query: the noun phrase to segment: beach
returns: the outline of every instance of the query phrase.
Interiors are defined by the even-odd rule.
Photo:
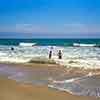
[[[56,38],[53,42],[57,44],[49,44],[52,43],[52,39],[48,40],[48,39],[37,40],[33,43],[40,43],[39,45],[32,46],[21,46],[17,44],[27,41],[25,40],[33,42],[33,40],[26,40],[28,39],[22,40],[15,40],[17,39],[11,40],[7,40],[3,39],[5,40],[1,40],[0,49],[0,77],[1,83],[0,81],[0,86],[2,89],[1,93],[2,92],[0,97],[2,97],[0,100],[5,100],[13,94],[12,98],[19,100],[24,100],[19,98],[24,98],[27,100],[31,100],[32,97],[35,100],[50,100],[55,98],[58,100],[64,100],[69,97],[69,100],[74,100],[72,99],[79,100],[99,100],[100,96],[100,48],[98,47],[76,47],[72,46],[74,42],[79,40],[73,40],[73,39],[68,42],[67,40],[60,39],[56,40]],[[91,40],[85,40],[81,43],[89,42],[87,41],[93,41],[94,44],[95,42],[96,41],[89,39]],[[58,54],[58,53],[62,55],[61,59],[59,59]],[[64,45],[65,41],[68,43],[68,47]],[[49,54],[50,50],[52,50],[52,56],[50,55]],[[4,41],[10,41],[6,43],[8,44],[2,44],[6,42]],[[14,44],[12,44],[11,46],[12,40]],[[14,88],[8,88],[12,86]],[[99,44],[99,40],[95,40],[98,41]],[[14,95],[18,93],[18,95]],[[61,53],[58,52],[61,51]],[[48,42],[51,41],[50,43]],[[59,44],[62,43],[61,45]],[[24,92],[19,92],[22,91]]]
[[[100,100],[100,0],[0,0],[0,100]]]
[[[25,85],[20,85],[16,83],[17,82],[11,80],[3,79],[0,78],[0,100],[64,100],[68,99],[69,100],[100,100],[98,99],[89,97],[75,96],[72,95],[66,92],[62,92],[55,90],[49,89],[48,87],[44,86],[38,87],[40,86]]]
[[[15,79],[8,79],[6,76],[0,75],[0,100],[9,100],[7,99],[12,100],[67,100],[65,99],[72,100],[99,100],[99,98],[93,97],[83,96],[79,96],[73,95],[69,93],[64,91],[60,91],[57,89],[49,88],[47,84],[48,83],[37,84],[39,83],[35,84],[30,83],[26,83],[24,82],[28,80],[20,81],[19,81]],[[27,64],[29,63],[25,64],[6,64],[8,63],[4,64],[2,64],[4,63],[0,64],[0,69],[2,65],[3,66],[8,66],[8,68],[13,67],[22,68],[20,69],[26,70],[27,68],[28,72],[30,69],[33,73],[36,72],[33,77],[33,79],[45,79],[50,76],[57,80],[61,80],[66,79],[65,76],[66,78],[69,74],[69,77],[83,75],[78,72],[74,70],[74,72],[77,72],[71,75],[71,74],[73,70],[69,70],[71,71],[71,73],[66,71],[67,68],[64,68],[64,66],[55,65],[47,64]],[[51,81],[53,80],[48,80]],[[55,76],[57,77],[54,77]]]
[[[7,99],[12,100],[67,100],[65,99],[72,100],[99,100],[99,97],[98,99],[94,97],[78,96],[72,95],[67,92],[63,92],[62,90],[62,92],[58,90],[49,88],[45,85],[40,85],[40,86],[29,84],[20,83],[13,80],[8,79],[4,77],[0,77],[0,100],[9,100]],[[56,69],[55,72],[57,71],[57,65],[50,65],[48,66],[44,64],[45,65],[41,64],[43,65],[38,64],[34,64],[30,66],[27,66],[33,69],[38,70],[40,70],[38,71],[42,70],[47,67],[48,70],[49,68],[48,73],[50,69],[51,66],[51,69]],[[20,65],[21,66],[16,65],[16,66],[20,67],[24,67]],[[2,66],[5,64],[1,64],[0,66]],[[10,64],[10,66],[12,65],[14,64]],[[58,70],[60,69],[62,68],[58,68]],[[23,66],[26,67],[26,66],[27,65]],[[38,66],[40,67],[37,67]],[[45,71],[46,73],[46,70]]]

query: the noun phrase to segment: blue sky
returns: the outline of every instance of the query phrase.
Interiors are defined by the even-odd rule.
[[[84,37],[89,38],[100,38],[100,0],[0,0],[0,37],[2,38],[9,37],[7,38],[14,37],[29,37],[27,38],[36,37],[57,37],[75,38],[80,37],[78,38]]]

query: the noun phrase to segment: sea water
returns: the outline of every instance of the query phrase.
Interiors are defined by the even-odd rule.
[[[74,42],[76,42],[80,41],[82,43],[91,43],[95,44],[97,43],[99,45],[100,40],[92,39],[74,39],[1,39],[0,42],[0,62],[4,62],[19,63],[26,63],[33,59],[33,60],[36,59],[38,60],[43,59],[48,59],[48,55],[51,48],[52,47],[53,47],[52,51],[53,51],[52,61],[53,59],[56,63],[67,66],[68,67],[73,67],[90,68],[99,68],[100,66],[100,48],[98,47],[74,47],[72,46]],[[36,46],[31,47],[19,46],[19,42],[20,44],[21,42],[36,43]],[[59,60],[58,57],[58,51],[61,50],[62,52],[62,60]],[[11,47],[15,48],[13,49],[15,50],[11,50]]]
[[[0,62],[7,63],[5,62],[14,63],[25,63],[30,62],[30,60],[35,59],[39,60],[44,59],[44,60],[48,59],[48,55],[50,50],[51,50],[51,47],[53,47],[52,51],[53,53],[52,60],[56,62],[55,63],[62,65],[63,65],[68,68],[74,68],[91,69],[99,69],[100,67],[100,48],[98,47],[73,47],[72,45],[77,42],[84,43],[100,44],[100,40],[98,39],[1,39],[0,42]],[[29,74],[33,72],[29,71],[29,72],[26,70],[24,71],[20,69],[11,67],[4,67],[3,65],[3,68],[0,68],[0,75],[2,75],[6,76],[11,79],[15,79],[16,81],[20,81],[33,83],[36,82],[36,84],[40,84],[42,82],[46,83],[48,86],[49,87],[55,88],[60,90],[69,92],[73,94],[79,95],[90,96],[100,97],[100,79],[95,77],[94,76],[93,74],[83,75],[85,76],[79,77],[72,77],[69,79],[67,79],[67,77],[62,81],[54,79],[49,85],[48,83],[49,77],[45,80],[35,80],[35,81],[31,78],[31,74]],[[31,43],[35,43],[38,45],[31,47],[19,46],[19,42],[20,44],[21,42]],[[58,58],[58,51],[61,50],[62,52],[62,58],[60,61]],[[15,50],[11,50],[11,47],[15,48],[13,49]]]

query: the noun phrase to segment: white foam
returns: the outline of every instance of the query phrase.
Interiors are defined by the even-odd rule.
[[[63,83],[60,82],[60,84],[56,83],[51,83],[53,84],[48,85],[48,87],[56,89],[62,91],[69,92],[70,94],[77,95],[87,96],[91,96],[100,97],[100,88],[99,87],[95,88],[93,85],[92,88],[87,87],[83,86],[82,87],[82,83],[83,85],[84,83],[85,82],[81,83],[81,85],[79,84],[75,82],[71,81],[69,83],[69,81],[66,83],[61,82]],[[60,85],[61,84],[63,85]]]
[[[21,46],[31,47],[37,44],[35,43],[25,43],[23,42],[18,45]]]
[[[74,95],[76,94],[72,92],[68,89],[60,88],[61,87],[56,87],[52,85],[48,85],[49,88],[53,88],[61,91],[69,92],[70,94],[74,94]]]
[[[61,65],[63,65],[67,67],[74,67],[88,69],[100,69],[100,61],[96,59],[86,59],[88,60],[82,59],[74,59],[60,60],[56,60],[58,59],[54,60],[57,61],[55,62]],[[70,62],[71,62],[71,63],[70,64]]]
[[[73,43],[73,46],[80,47],[95,47],[97,45],[95,44],[83,44],[77,43]]]
[[[52,82],[57,84],[58,82],[60,84],[73,82],[79,78],[72,78],[72,79],[61,81],[55,81],[55,80]]]
[[[87,48],[83,47],[85,48],[78,47],[80,48],[70,47],[60,47],[54,46],[52,50],[53,52],[53,54],[52,59],[58,64],[63,65],[67,67],[75,67],[89,69],[89,68],[92,69],[96,69],[100,68],[100,48],[98,48],[93,47]],[[5,47],[4,46],[0,46],[0,62],[7,62],[20,63],[24,63],[30,61],[32,58],[39,57],[43,59],[43,58],[47,59],[48,58],[48,54],[51,47],[52,46],[44,46],[28,47],[22,47],[18,46],[14,47],[14,51],[11,51],[9,46]],[[64,59],[59,60],[58,57],[58,53],[59,49],[62,50],[62,56],[63,56],[62,58]]]
[[[0,52],[0,56],[5,56],[6,54],[2,52]]]
[[[25,63],[30,61],[30,59],[26,59],[16,58],[12,57],[14,58],[6,57],[1,57],[0,60],[0,62],[4,62],[17,63]]]

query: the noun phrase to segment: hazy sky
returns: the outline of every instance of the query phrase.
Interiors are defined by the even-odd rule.
[[[96,38],[96,37],[100,38],[100,0],[0,0],[0,37],[9,37],[7,38],[14,37],[29,37],[27,38],[36,37],[64,37],[68,38],[87,37]]]

